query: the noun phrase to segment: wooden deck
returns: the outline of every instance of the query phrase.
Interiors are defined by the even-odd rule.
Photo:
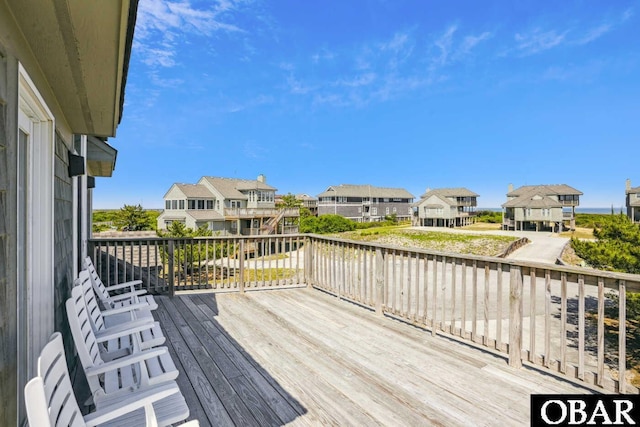
[[[516,369],[508,367],[505,358],[441,336],[436,336],[393,319],[380,317],[371,311],[316,290],[297,289],[221,294],[204,293],[158,298],[159,306],[156,315],[167,336],[167,344],[181,373],[178,382],[191,408],[191,417],[199,420],[201,426],[345,425],[529,425],[529,394],[534,393],[588,393],[592,391],[528,368]]]

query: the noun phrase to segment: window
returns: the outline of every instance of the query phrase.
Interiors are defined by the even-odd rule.
[[[184,210],[184,204],[185,206],[184,200],[179,200],[179,209]]]
[[[171,202],[170,200],[166,200],[165,203],[165,208],[166,210],[170,210],[171,208]]]
[[[358,213],[362,213],[362,207],[360,207],[362,206],[358,207]]]
[[[216,200],[216,210],[219,210],[220,208],[220,202],[217,198]]]
[[[397,208],[395,207],[393,207],[393,213],[397,213]]]
[[[196,209],[196,201],[194,200],[189,200],[187,201],[188,205],[188,209],[190,210],[192,210]]]
[[[199,210],[203,210],[205,206],[205,201],[203,199],[199,199],[198,201],[197,199],[197,209]]]
[[[206,209],[213,209],[213,202],[214,204],[213,200],[207,200],[206,203]]]
[[[372,215],[377,215],[377,207],[372,207],[371,212]]]
[[[385,212],[386,215],[389,215],[390,211],[390,208],[388,207],[386,207]],[[395,212],[395,207],[394,210]]]
[[[390,202],[389,201],[389,198],[385,198],[382,200],[386,203]]]
[[[171,209],[176,210],[177,208],[177,200],[172,200],[171,203]]]

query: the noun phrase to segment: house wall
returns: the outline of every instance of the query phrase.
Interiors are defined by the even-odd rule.
[[[367,222],[371,220],[377,220],[382,219],[387,215],[386,208],[389,207],[389,215],[394,214],[393,209],[396,208],[396,214],[398,218],[408,218],[412,216],[409,203],[395,202],[363,204],[359,203],[333,204],[318,204],[318,215],[335,214],[354,220]],[[369,206],[369,212],[367,216],[364,212],[365,206]],[[372,214],[372,208],[377,208],[377,214]]]
[[[530,214],[526,214],[526,209],[520,208],[514,208],[514,219],[517,221],[552,221],[557,222],[563,220],[562,208],[550,208],[549,216],[543,216],[542,209],[530,209]]]
[[[72,141],[72,134],[47,81],[42,74],[29,46],[4,2],[0,2],[0,368],[0,425],[5,426],[17,425],[25,421],[26,414],[22,404],[18,410],[23,391],[18,386],[18,371],[29,372],[27,366],[41,348],[33,348],[31,356],[18,355],[17,259],[17,159],[19,63],[23,66],[55,119],[55,133],[54,146],[50,147],[55,157],[51,160],[54,167],[53,176],[48,177],[49,182],[53,181],[54,198],[53,202],[54,218],[53,247],[43,247],[43,253],[54,252],[54,276],[42,283],[37,282],[36,296],[46,295],[51,289],[54,301],[44,308],[49,313],[53,310],[53,323],[34,322],[34,330],[29,331],[28,342],[34,343],[42,337],[48,338],[55,329],[64,332],[67,349],[71,346],[70,336],[65,325],[63,305],[72,284],[73,264],[73,186],[67,175],[67,151]],[[26,306],[20,308],[27,311],[27,315],[36,319],[40,317],[40,312],[30,312]],[[29,265],[30,275],[39,265]],[[29,376],[33,375],[35,366],[30,366],[31,372]],[[46,299],[39,298],[43,304],[48,304]],[[75,353],[69,350],[67,357]]]
[[[439,218],[446,219],[455,218],[457,214],[456,208],[451,206],[441,198],[435,195],[432,195],[423,201],[419,206],[418,214],[419,218]],[[442,205],[443,213],[441,214],[434,213],[429,211],[425,212],[425,205]]]
[[[75,354],[74,345],[66,316],[65,302],[71,295],[71,290],[73,286],[74,244],[73,233],[74,199],[72,178],[68,177],[68,143],[57,133],[55,140],[54,179],[54,276],[55,280],[54,295],[54,330],[62,333],[67,359],[69,366],[73,366],[75,361],[74,354]]]

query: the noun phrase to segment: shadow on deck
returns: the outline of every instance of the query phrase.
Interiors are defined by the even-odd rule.
[[[280,426],[291,422],[307,410],[282,388],[275,379],[270,376],[216,320],[218,312],[215,294],[199,295],[172,298],[166,297],[155,297],[160,304],[155,316],[160,322],[167,338],[166,344],[180,373],[177,381],[190,407],[190,419],[198,419],[201,426]]]

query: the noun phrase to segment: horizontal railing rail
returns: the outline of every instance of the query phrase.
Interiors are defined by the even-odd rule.
[[[639,392],[629,381],[627,359],[637,353],[632,326],[627,320],[626,305],[627,292],[640,292],[640,276],[565,266],[406,248],[313,235],[294,234],[244,237],[91,239],[91,252],[99,272],[107,284],[140,278],[149,291],[162,293],[198,289],[227,292],[306,286],[322,290],[375,311],[380,315],[393,317],[428,330],[434,335],[444,334],[505,355],[511,366],[531,365],[600,388],[621,393]]]

